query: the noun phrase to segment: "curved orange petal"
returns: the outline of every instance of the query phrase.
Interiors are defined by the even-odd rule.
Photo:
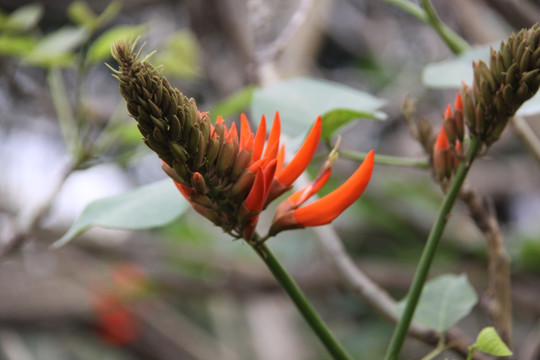
[[[263,171],[261,168],[258,168],[256,174],[255,180],[251,189],[244,203],[247,209],[251,211],[255,211],[260,210],[259,205],[264,197],[265,193],[265,179]]]
[[[271,130],[269,135],[266,147],[263,157],[267,157],[270,152],[273,148],[276,143],[278,147],[276,150],[276,155],[277,153],[277,149],[279,149],[279,140],[281,129],[280,121],[279,112],[276,112],[275,115]]]
[[[257,130],[254,141],[254,148],[252,157],[252,161],[254,162],[260,159],[262,154],[266,137],[266,122],[265,117],[266,116],[262,115],[261,121]]]
[[[287,186],[293,183],[298,177],[307,167],[313,156],[317,148],[321,134],[322,126],[322,118],[319,116],[316,121],[301,147],[290,163],[285,166],[276,177],[282,184]]]
[[[294,210],[293,214],[299,224],[306,226],[315,226],[327,224],[334,220],[338,216],[347,208],[362,194],[370,180],[374,163],[374,153],[372,149],[363,162],[351,176],[339,187],[329,194],[314,202],[304,207]]]

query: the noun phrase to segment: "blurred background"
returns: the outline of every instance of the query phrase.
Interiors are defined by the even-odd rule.
[[[151,59],[185,95],[196,98],[200,110],[213,110],[228,97],[251,86],[303,75],[334,81],[385,99],[386,122],[367,120],[351,124],[343,134],[342,148],[428,160],[426,155],[411,133],[401,113],[405,97],[417,99],[417,117],[425,117],[438,129],[446,104],[454,102],[455,90],[428,89],[420,80],[426,64],[454,57],[433,29],[387,2],[372,0],[297,0],[151,1],[141,0],[76,2],[0,0],[0,358],[9,360],[120,359],[251,359],[260,360],[329,359],[328,355],[248,245],[231,239],[191,210],[165,228],[135,232],[93,228],[59,250],[50,250],[49,245],[62,236],[90,202],[166,178],[155,155],[142,144],[133,120],[129,118],[116,81],[104,62],[116,67],[108,52],[111,40],[141,33],[146,52],[159,50]],[[366,274],[398,299],[405,295],[422,248],[443,196],[428,169],[378,165],[366,193],[333,224],[350,254]],[[493,202],[511,259],[516,359],[540,359],[540,166],[509,126],[498,143],[473,168],[468,182]],[[311,230],[285,232],[268,243],[356,359],[381,359],[394,327],[355,296],[327,260]],[[434,0],[434,4],[444,22],[473,45],[496,42],[540,19],[539,0]],[[489,323],[481,302],[487,286],[485,241],[461,203],[451,217],[431,274],[466,273],[480,296],[480,304],[458,325],[471,337]],[[415,340],[409,340],[404,353],[407,358],[421,358],[432,348]],[[357,162],[340,159],[336,168],[335,185],[352,172]],[[226,120],[236,121],[240,111],[250,112],[245,98],[239,106],[228,106]],[[293,20],[299,23],[284,44],[275,42]],[[539,116],[528,116],[526,122],[540,136]],[[448,358],[463,358],[450,352]]]

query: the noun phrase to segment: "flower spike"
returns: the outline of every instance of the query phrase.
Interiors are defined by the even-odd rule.
[[[267,140],[267,125],[264,115],[256,132],[252,131],[247,117],[241,113],[239,127],[234,123],[228,127],[221,116],[217,116],[215,124],[211,124],[209,114],[198,109],[195,100],[187,98],[177,89],[172,87],[165,77],[144,59],[134,52],[134,45],[127,42],[114,44],[112,52],[119,65],[119,70],[115,72],[120,84],[120,91],[126,101],[129,113],[137,122],[145,143],[161,158],[165,172],[196,211],[234,237],[252,241],[260,213],[269,202],[289,189],[298,176],[305,170],[317,149],[321,133],[322,121],[319,115],[299,151],[288,164],[284,164],[285,148],[280,143],[281,126],[279,112],[275,113],[274,120]],[[335,153],[335,148],[314,181],[301,191],[290,196],[287,208],[281,207],[279,219],[293,216],[293,224],[290,228],[316,225],[330,222],[359,196],[367,184],[371,173],[373,158],[372,153],[355,174],[338,189],[314,203],[303,208],[298,208],[325,184],[330,175]]]

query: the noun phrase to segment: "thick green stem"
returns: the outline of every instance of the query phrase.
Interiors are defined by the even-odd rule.
[[[452,208],[458,196],[467,174],[482,144],[478,139],[474,138],[470,144],[466,160],[462,162],[458,168],[451,186],[442,204],[435,223],[432,228],[421,256],[417,270],[412,282],[407,299],[407,304],[395,330],[386,354],[385,360],[397,360],[406,336],[431,266],[434,256],[450,214]]]
[[[351,358],[339,342],[334,337],[308,300],[294,281],[268,248],[263,244],[251,246],[266,264],[276,279],[292,300],[306,321],[319,338],[335,360],[350,360]]]

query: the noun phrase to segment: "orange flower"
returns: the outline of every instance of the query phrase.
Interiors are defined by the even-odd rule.
[[[190,202],[195,210],[235,237],[241,237],[249,241],[253,236],[260,212],[273,200],[291,188],[292,184],[307,167],[316,151],[322,131],[322,118],[318,117],[299,150],[288,164],[284,164],[285,148],[280,143],[281,123],[277,111],[266,143],[266,120],[263,115],[257,132],[253,133],[246,117],[242,113],[239,132],[234,122],[230,129],[225,125],[222,118],[218,116],[215,125],[209,125],[208,142],[208,150],[215,142],[218,153],[208,151],[210,160],[203,161],[200,169],[182,178],[177,177],[175,172],[165,162],[164,169],[173,178],[178,189]],[[370,153],[365,162],[349,180],[334,192],[314,203],[303,208],[297,208],[302,204],[325,184],[331,174],[331,165],[327,166],[309,186],[289,197],[287,201],[278,208],[277,220],[290,212],[294,217],[289,228],[322,225],[330,222],[349,206],[361,194],[370,178],[373,165],[373,153]],[[200,113],[201,119],[208,114]],[[207,168],[206,173],[201,170]]]
[[[297,228],[303,228],[307,226],[316,226],[328,224],[331,222],[353,203],[364,191],[371,177],[374,163],[374,153],[372,149],[362,163],[346,182],[329,194],[314,202],[303,207],[299,207],[311,196],[322,187],[330,175],[330,170],[326,171],[303,189],[292,195],[279,206],[276,212],[275,218],[269,233],[272,236],[283,230]]]

